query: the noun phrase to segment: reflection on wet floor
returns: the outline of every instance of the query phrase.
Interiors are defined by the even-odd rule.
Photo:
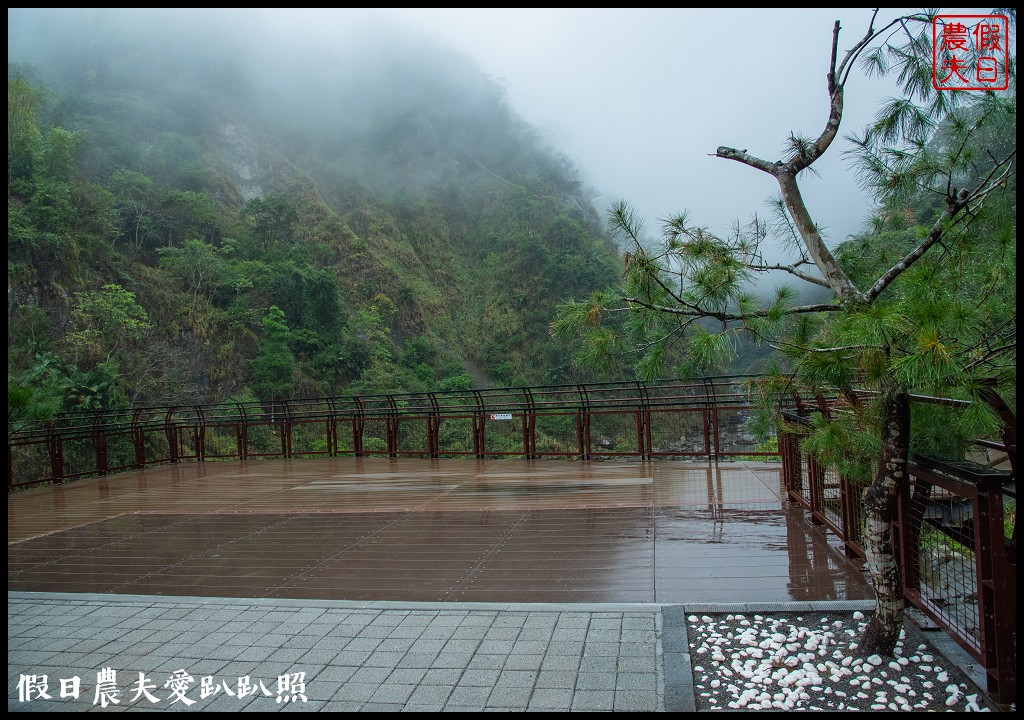
[[[778,463],[500,461],[337,458],[333,459],[180,464],[9,495],[9,590],[372,600],[552,602],[724,602],[861,599],[873,596],[862,574],[802,513],[783,500]]]

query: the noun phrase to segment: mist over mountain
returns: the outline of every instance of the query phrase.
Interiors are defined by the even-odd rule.
[[[260,399],[504,384],[560,382],[576,378],[566,347],[547,332],[558,303],[615,283],[616,251],[572,162],[544,142],[510,107],[502,85],[480,73],[473,61],[407,29],[370,24],[339,27],[330,45],[296,43],[250,11],[9,9],[9,115],[20,129],[9,136],[9,380],[67,397],[69,387],[82,390],[62,409],[133,402],[212,401],[256,395]]]

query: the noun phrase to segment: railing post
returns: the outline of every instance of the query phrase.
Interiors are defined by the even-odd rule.
[[[51,465],[51,472],[53,476],[53,481],[55,485],[59,485],[63,484],[64,470],[62,439],[57,432],[53,423],[49,423],[47,430],[47,446],[50,457]]]
[[[646,402],[644,410],[644,424],[645,430],[644,435],[647,461],[653,461],[654,455],[652,432],[653,415],[651,407],[649,394],[645,385],[645,398]]]
[[[197,416],[197,422],[194,428],[193,433],[197,462],[205,462],[205,440],[207,428],[206,429],[205,414],[201,406],[194,406]]]
[[[398,449],[398,412],[397,405],[392,395],[387,395],[390,410],[390,414],[386,419],[386,438],[389,457],[396,458]]]
[[[93,438],[96,460],[96,468],[99,475],[104,477],[107,473],[108,467],[106,434],[100,431],[100,414],[94,411],[91,429],[91,433]]]
[[[356,396],[352,398],[356,406],[356,416],[353,420],[352,432],[353,436],[353,450],[355,457],[363,457],[363,436],[365,428],[365,411],[360,398]]]
[[[1007,562],[1007,542],[1004,534],[1002,482],[999,478],[983,477],[978,479],[975,511],[977,590],[978,609],[984,659],[988,682],[987,689],[998,697],[1002,705],[1016,702],[1016,657],[1015,653],[1016,623],[1016,565]]]
[[[524,455],[526,459],[534,459],[537,457],[536,452],[536,420],[535,407],[532,395],[529,388],[522,388],[526,403],[526,410],[523,415],[522,424]]]
[[[484,459],[484,435],[483,416],[478,412],[474,412],[472,416],[473,447],[475,459]]]
[[[245,461],[248,457],[248,436],[249,424],[246,406],[239,402],[237,405],[239,420],[238,445],[239,459]]]
[[[236,455],[239,461],[245,460],[244,436],[245,434],[245,416],[244,409],[240,402],[235,404],[236,417],[235,421],[236,441]]]
[[[794,502],[793,496],[795,489],[797,473],[799,472],[799,462],[794,451],[795,438],[793,434],[786,429],[784,417],[778,424],[776,433],[778,450],[782,465],[782,473],[784,489],[790,502]]]
[[[165,415],[165,432],[169,447],[169,462],[174,463],[178,463],[179,453],[177,435],[176,429],[172,421],[174,406],[170,406]]]
[[[144,434],[140,425],[139,421],[141,413],[141,409],[137,409],[133,411],[131,421],[131,435],[133,444],[135,459],[135,468],[140,469],[145,468],[145,457]]]
[[[474,454],[477,459],[483,459],[486,453],[485,438],[484,407],[482,395],[478,390],[471,390],[475,403],[475,408],[472,420]]]
[[[337,457],[339,452],[338,445],[338,419],[337,408],[333,397],[327,400],[329,409],[329,415],[327,423],[327,435],[328,455],[331,457]]]
[[[817,525],[824,524],[819,517],[821,510],[822,486],[825,474],[824,468],[815,456],[808,453],[807,458],[808,492],[808,498],[810,506],[812,524]]]
[[[439,440],[440,410],[435,393],[427,393],[431,404],[431,411],[427,418],[427,436],[428,454],[431,459],[435,459],[439,458]]]
[[[707,380],[705,378],[702,382],[703,392],[702,415],[704,439],[704,453],[707,457],[710,464],[714,459],[714,454],[712,437],[713,433],[713,420],[711,416],[710,407],[708,396]]]
[[[856,498],[857,488],[845,475],[840,474],[839,478],[840,500],[840,507],[842,515],[842,527],[844,538],[844,550],[847,557],[854,558],[861,557],[854,548],[854,544],[859,545],[861,536],[860,519],[858,509],[859,505]]]
[[[583,385],[576,385],[580,400],[580,405],[577,422],[579,448],[580,460],[589,461],[591,457],[590,409],[589,398],[586,389]]]
[[[280,415],[281,419],[280,433],[281,441],[281,454],[283,458],[291,458],[291,430],[292,426],[291,417],[291,409],[286,399],[281,401],[281,411]]]
[[[638,450],[642,461],[650,461],[652,458],[650,446],[650,414],[649,399],[646,386],[642,382],[637,382],[639,407],[636,414]]]

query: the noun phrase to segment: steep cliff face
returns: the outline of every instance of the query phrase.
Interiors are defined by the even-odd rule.
[[[266,154],[251,129],[243,125],[231,123],[221,127],[219,134],[221,140],[218,150],[225,168],[231,171],[233,180],[239,196],[244,203],[266,194],[266,188],[272,184],[275,163]],[[277,163],[279,167],[284,163]]]

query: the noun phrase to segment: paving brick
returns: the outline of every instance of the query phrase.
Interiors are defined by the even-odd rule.
[[[582,690],[578,689],[574,692],[571,710],[579,711],[612,711],[614,708],[614,691],[608,690]]]
[[[525,708],[528,704],[533,691],[533,687],[503,686],[498,685],[492,690],[488,698],[486,705],[487,707],[508,708]]]
[[[570,689],[562,689],[536,688],[529,702],[529,709],[550,710],[567,710],[571,708],[574,692]]]
[[[301,607],[302,601],[251,601],[254,603],[181,599],[174,604],[158,598],[139,608],[136,600],[95,602],[21,603],[9,596],[9,663],[38,659],[38,667],[56,674],[77,667],[82,677],[94,679],[96,669],[120,663],[120,671],[144,672],[158,687],[173,672],[183,668],[196,679],[189,696],[199,697],[199,679],[207,675],[232,684],[245,675],[276,693],[279,675],[305,672],[307,703],[275,703],[275,696],[239,699],[222,695],[203,699],[190,709],[251,712],[458,711],[536,711],[599,710],[644,711],[658,708],[659,612],[636,613],[561,611],[439,610]]]

